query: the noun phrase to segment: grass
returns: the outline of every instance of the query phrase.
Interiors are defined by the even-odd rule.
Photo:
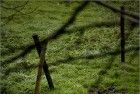
[[[119,16],[108,10],[104,8],[93,3],[90,3],[77,17],[75,22],[73,24],[66,28],[67,32],[54,41],[49,42],[47,47],[46,58],[52,78],[54,83],[55,89],[53,90],[49,90],[45,76],[43,75],[41,83],[41,94],[87,94],[89,89],[93,87],[97,87],[103,90],[110,86],[115,86],[115,94],[121,94],[124,92],[128,94],[139,94],[139,73],[138,52],[133,51],[126,53],[126,64],[120,64],[120,54],[112,56],[108,54],[104,56],[96,57],[96,54],[102,54],[106,52],[114,51],[119,48],[119,22]],[[26,15],[22,15],[19,13],[7,24],[1,28],[1,45],[0,50],[2,54],[1,56],[1,60],[4,60],[20,52],[24,49],[23,46],[29,44],[33,43],[32,35],[35,33],[39,35],[40,39],[44,39],[50,34],[61,27],[67,21],[71,14],[74,10],[81,2],[74,2],[69,5],[63,2],[47,1],[30,1],[23,11],[25,13],[33,10],[37,8],[33,13]],[[36,50],[34,50],[26,56],[15,61],[10,64],[1,67],[1,82],[0,80],[1,90],[2,94],[32,94],[34,90],[37,71],[37,64],[39,60]],[[126,20],[126,32],[129,36],[126,41],[126,48],[138,46],[138,41],[139,26],[130,31],[130,24]],[[2,10],[3,14],[1,15],[4,16],[9,14],[15,13],[15,11],[8,11]],[[128,9],[133,10],[135,6],[129,5],[125,5]],[[90,55],[95,55],[95,58],[86,58]],[[120,2],[116,3],[115,7],[119,7]],[[9,1],[6,3],[12,3],[15,1]],[[6,21],[2,19],[3,24]],[[22,1],[17,2],[22,4]]]

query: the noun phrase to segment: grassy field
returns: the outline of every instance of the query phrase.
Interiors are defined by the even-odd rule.
[[[111,55],[106,53],[116,51],[120,49],[120,36],[119,15],[103,7],[98,5],[91,1],[77,16],[73,24],[66,28],[66,33],[62,35],[53,41],[50,41],[47,46],[46,56],[46,60],[49,65],[49,69],[54,83],[55,89],[50,91],[48,87],[47,81],[44,75],[43,75],[41,83],[41,94],[88,94],[88,92],[96,88],[101,91],[105,90],[109,87],[114,87],[114,92],[102,93],[105,94],[139,94],[139,58],[138,51],[133,50],[126,53],[126,61],[124,64],[120,64],[120,54]],[[22,11],[25,14],[12,10],[5,9],[1,8],[1,17],[6,17],[12,14],[15,14],[11,20],[1,19],[1,43],[0,47],[1,55],[1,62],[19,53],[23,50],[25,45],[32,44],[33,42],[32,35],[37,33],[41,40],[47,37],[48,35],[57,30],[64,24],[68,21],[74,11],[82,2],[76,2],[68,3],[60,1],[52,0],[54,1],[35,1],[31,0],[33,1],[29,1]],[[27,56],[20,58],[15,61],[5,65],[1,67],[1,71],[0,75],[1,79],[0,83],[1,87],[1,94],[33,94],[34,91],[37,72],[37,65],[39,62],[39,58],[36,50],[32,50]],[[139,46],[138,42],[139,40],[139,27],[131,28],[131,23],[127,20],[125,21],[126,43],[126,49]],[[138,12],[138,1],[126,1],[125,3],[115,1],[117,2],[105,2],[117,8],[121,5],[125,5],[126,9],[134,12]],[[7,0],[7,4],[11,7],[16,6],[25,2],[21,1],[9,1]],[[21,10],[21,8],[18,9]]]

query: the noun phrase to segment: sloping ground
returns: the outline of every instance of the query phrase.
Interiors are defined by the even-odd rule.
[[[119,16],[109,10],[97,5],[91,2],[82,12],[78,14],[73,24],[66,28],[67,33],[62,35],[57,39],[48,43],[47,49],[46,58],[53,80],[55,87],[52,91],[48,89],[47,81],[44,75],[42,78],[41,87],[41,94],[95,94],[92,92],[96,92],[118,94],[126,93],[131,94],[138,94],[139,90],[139,72],[138,55],[138,51],[131,50],[126,53],[126,64],[120,64],[120,57],[119,53],[111,55],[107,52],[114,52],[120,49],[119,40],[120,42]],[[29,44],[33,43],[32,35],[35,33],[39,35],[40,39],[44,39],[50,34],[61,27],[65,23],[67,22],[72,13],[76,7],[80,5],[80,2],[75,2],[71,3],[50,1],[30,1],[26,6],[23,12],[28,12],[36,9],[35,11],[27,15],[23,15],[19,13],[9,22],[4,26],[2,28],[1,33],[2,37],[1,42],[1,46],[2,60],[4,60],[19,53],[24,49],[23,46]],[[34,90],[37,71],[37,64],[39,60],[36,50],[33,50],[30,54],[11,63],[1,67],[1,82],[0,80],[2,94],[32,94]],[[130,28],[131,27],[129,21],[125,21],[126,25],[125,30],[127,35],[126,42],[126,49],[138,46],[138,32],[139,28],[135,27],[134,29]],[[2,10],[4,16],[16,11],[8,11]],[[134,9],[135,5],[133,6],[129,6],[130,9]],[[110,87],[114,87],[109,92]],[[14,3],[10,1],[6,3]],[[118,7],[120,3],[119,4],[114,7]],[[6,21],[2,19],[3,22]],[[137,4],[137,2],[133,4]]]

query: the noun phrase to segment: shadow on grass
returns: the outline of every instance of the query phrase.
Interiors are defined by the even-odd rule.
[[[109,63],[98,73],[99,77],[98,77],[93,85],[92,87],[91,85],[91,89],[96,86],[97,88],[102,81],[103,79],[103,75],[104,77],[107,73],[109,69],[110,70],[115,59],[115,56],[121,53],[119,52],[121,51],[117,50],[113,52],[110,52],[99,54],[85,56],[73,57],[69,57],[65,59],[61,60],[59,60],[51,64],[50,65],[50,66],[54,66],[64,63],[69,63],[71,61],[85,58],[86,59],[93,59],[101,57],[107,57],[105,56],[109,55],[113,56],[109,59]],[[42,45],[44,43],[50,42],[48,41],[56,39],[61,35],[65,33],[67,33],[65,29],[75,21],[76,17],[79,13],[79,12],[83,10],[84,8],[88,3],[89,2],[85,2],[79,6],[74,12],[70,18],[67,23],[65,23],[62,27],[45,39],[41,41]],[[18,54],[18,55],[13,57],[9,59],[4,61],[2,64],[3,65],[8,64],[16,60],[17,59],[26,55],[33,49],[36,47],[34,46],[36,45],[32,44],[24,47],[22,48],[25,48],[22,53]],[[83,32],[82,31],[86,30],[87,28],[94,27],[103,27],[101,26],[109,27],[114,26],[114,22],[112,23],[113,22],[108,23],[104,22],[103,23],[91,24],[87,26],[81,27],[83,28],[78,28],[80,32],[81,31],[81,35],[83,35]],[[35,68],[39,65],[29,65],[23,64],[22,67],[19,67],[22,65],[18,65],[12,68],[8,69],[5,73],[5,75],[9,75],[10,71],[11,72],[17,71],[22,69],[20,68],[25,69],[27,72],[27,70],[33,68]],[[132,48],[126,49],[127,52],[134,50],[137,51],[139,50],[139,47],[134,47]],[[104,91],[102,91],[97,92],[101,94],[107,91],[102,90]],[[136,54],[135,54],[131,57],[135,57]],[[135,58],[131,58],[130,62],[131,61]],[[93,92],[91,91],[89,90],[89,92]],[[3,55],[5,54],[4,52]]]
[[[73,32],[78,33],[76,34],[81,37],[78,38],[82,37],[82,36],[84,33],[86,29],[92,28],[97,27],[95,28],[106,27],[110,27],[119,26],[119,22],[117,21],[109,21],[105,22],[93,22],[87,25],[76,27],[71,28],[73,29],[67,30],[66,31],[67,34],[75,33]],[[6,56],[8,52],[8,54],[10,54],[20,50],[24,50],[25,48],[25,46],[17,47],[19,48],[13,47],[12,46],[8,48],[15,48],[13,49],[9,49],[6,51],[1,51],[1,55],[4,56]],[[136,24],[136,26],[134,22],[130,22],[130,25],[129,30],[132,31],[135,27],[139,26]]]
[[[77,33],[78,37],[79,36],[83,35],[86,29],[90,28],[94,28],[94,27],[98,28],[103,27],[113,27],[120,24],[118,23],[120,22],[115,21],[117,22],[113,21],[109,21],[107,22],[94,22],[87,25],[76,27],[73,28],[69,30],[66,30],[66,33],[70,34],[71,33],[75,33],[73,32]],[[6,51],[2,51],[1,54],[2,56],[6,56],[7,54],[8,52],[8,54],[13,53],[20,50],[24,50],[25,47],[23,46],[17,48],[15,47],[11,46],[8,48],[13,48],[15,49],[10,49]]]
[[[128,92],[127,86],[123,88],[119,89],[116,88],[112,82],[111,85],[105,88],[101,88],[100,85],[103,80],[105,77],[105,76],[110,69],[111,69],[112,65],[115,60],[115,57],[117,56],[113,56],[108,60],[108,64],[106,64],[106,65],[98,74],[98,78],[94,81],[96,82],[92,84],[94,85],[90,85],[92,86],[88,89],[88,94],[115,94],[113,93],[118,94],[127,94]],[[129,63],[129,64],[133,62],[133,61],[138,55],[138,51],[137,50],[133,50],[135,51],[131,54],[133,55],[128,56],[131,58],[125,63]]]
[[[92,55],[94,54],[88,55],[86,56],[82,55],[78,57],[69,57],[64,59],[58,60],[52,63],[49,63],[49,66],[57,66],[61,64],[66,64],[67,62],[67,64],[72,61],[82,59],[86,59],[90,60],[100,58],[105,58],[107,56],[111,56],[113,57],[109,60],[109,64],[105,67],[105,69],[102,69],[104,70],[100,73],[98,74],[106,73],[105,70],[107,68],[108,70],[111,66],[110,65],[112,64],[113,60],[115,57],[115,56],[120,54],[120,50],[115,50],[117,51],[114,51],[103,53],[96,54]],[[4,73],[5,75],[3,76],[7,76],[11,73],[9,72],[25,71],[23,70],[28,71],[30,71],[28,70],[33,69],[37,67],[38,65],[37,64],[33,64],[29,65],[28,64],[24,62],[25,63],[20,63],[15,65],[17,66],[7,69]],[[130,52],[133,51],[137,52],[139,49],[139,47],[132,47],[134,48],[130,48],[126,49],[126,52]],[[134,57],[138,54],[133,54],[133,58]],[[131,62],[133,59],[132,57]],[[98,82],[100,82],[99,80]]]
[[[68,21],[61,27],[57,30],[51,34],[45,39],[41,41],[41,44],[45,44],[48,43],[48,42],[53,40],[56,39],[62,35],[62,34],[67,33],[66,30],[67,32],[66,27],[67,27],[74,23],[74,21],[75,21],[77,16],[89,3],[89,1],[85,1],[79,6],[78,6],[72,14]],[[25,49],[20,53],[14,56],[10,57],[10,58],[3,61],[1,61],[1,65],[9,64],[10,63],[18,59],[19,58],[26,56],[27,54],[31,52],[31,49],[32,51],[35,47],[35,45],[34,44],[31,44],[27,45],[23,47],[21,47]],[[94,26],[99,27],[103,25],[108,26],[108,27],[114,25],[112,24],[107,23],[103,23],[101,24],[97,24]],[[83,29],[88,28],[86,27],[82,28],[80,29]],[[5,52],[2,53],[3,55],[7,53]],[[95,2],[99,4],[102,2]],[[118,11],[119,10],[115,11],[118,12]],[[131,16],[133,17],[132,14]]]
[[[57,30],[51,34],[46,38],[39,43],[44,44],[46,44],[50,41],[54,40],[61,36],[62,34],[66,33],[66,27],[70,26],[72,23],[73,25],[73,23],[76,19],[77,15],[89,4],[89,1],[83,1],[85,2],[81,2],[83,3],[79,5],[72,14],[68,21],[61,27]],[[1,60],[1,66],[8,64],[18,59],[19,58],[26,56],[26,55],[32,51],[35,47],[35,45],[33,44],[28,44],[30,45],[26,45],[24,48],[23,46],[24,50],[22,52],[16,55],[11,57],[11,58],[5,60],[2,62]]]
[[[100,87],[99,86],[101,82],[102,82],[104,77],[111,68],[113,63],[115,60],[116,56],[110,56],[112,57],[108,60],[108,64],[106,64],[106,66],[98,73],[98,77],[95,81],[95,82],[90,88],[88,91],[89,94],[108,94],[110,92],[114,91],[114,87],[112,86],[111,86],[107,89],[106,90],[100,89],[99,90]],[[111,91],[108,90],[109,88],[110,90]]]

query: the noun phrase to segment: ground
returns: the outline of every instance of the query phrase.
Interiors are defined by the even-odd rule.
[[[98,5],[91,1],[77,16],[73,24],[66,28],[66,33],[61,35],[56,39],[48,43],[47,48],[46,54],[46,58],[54,85],[55,89],[50,91],[48,87],[47,81],[44,75],[43,75],[41,83],[41,94],[94,94],[98,93],[105,94],[107,91],[107,94],[138,94],[139,90],[139,61],[138,51],[133,50],[128,50],[126,53],[126,63],[121,63],[119,53],[114,54],[110,54],[107,52],[114,52],[120,49],[120,28],[119,24],[120,16],[110,10]],[[24,49],[25,45],[29,45],[34,43],[32,37],[33,34],[38,34],[40,41],[48,36],[53,32],[57,31],[60,27],[68,21],[72,14],[75,10],[82,2],[73,2],[69,3],[60,1],[38,1],[29,1],[22,12],[28,15],[24,15],[18,12],[11,21],[2,26],[1,31],[1,45],[0,49],[1,53],[1,62],[19,53]],[[1,74],[0,72],[1,80],[0,82],[2,94],[32,94],[34,91],[37,72],[37,65],[39,62],[39,58],[36,50],[34,49],[27,55],[1,67]],[[139,27],[131,28],[131,23],[127,20],[125,20],[126,44],[126,49],[127,49],[139,46],[138,43],[138,35]],[[112,2],[107,1],[106,3],[115,7],[120,8],[119,6],[124,4],[125,8],[130,11],[138,12],[138,1],[126,1],[125,3],[116,1]],[[16,11],[6,10],[2,9],[2,16],[8,16]],[[7,1],[8,5],[12,5],[20,4],[24,1],[19,1],[15,3],[15,1]],[[7,22],[2,18],[1,24]],[[31,10],[32,12],[28,14]]]

